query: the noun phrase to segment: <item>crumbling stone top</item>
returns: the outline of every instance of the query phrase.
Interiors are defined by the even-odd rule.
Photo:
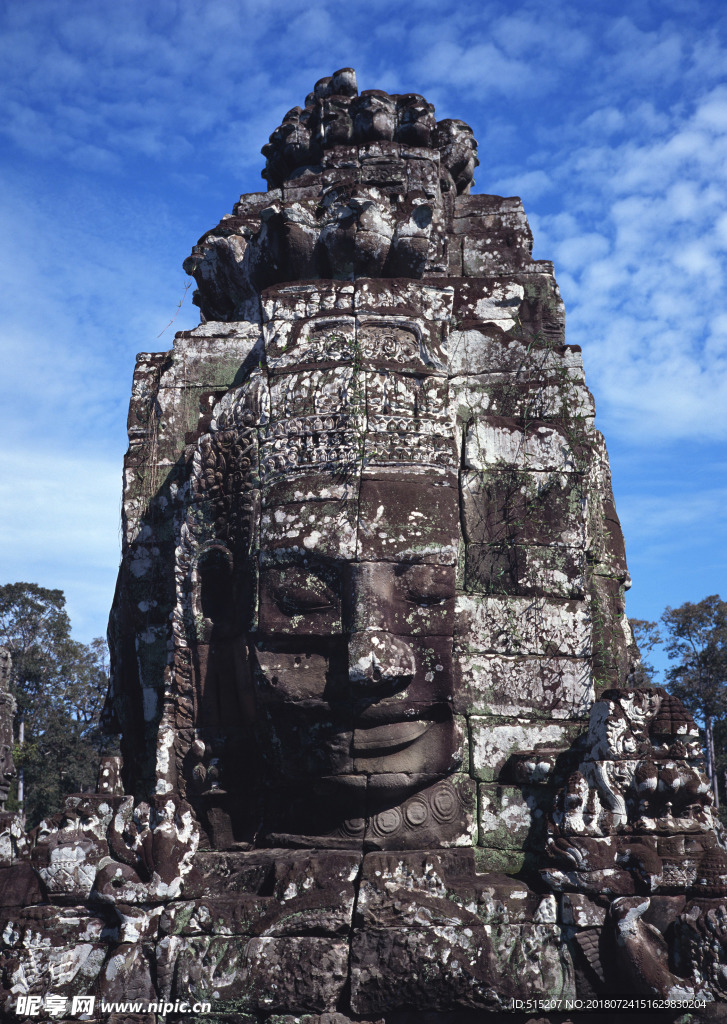
[[[532,260],[532,237],[520,199],[470,194],[477,158],[472,129],[459,119],[436,121],[433,106],[418,94],[391,95],[379,90],[357,91],[354,71],[344,69],[320,81],[304,106],[291,109],[263,149],[268,191],[243,195],[230,213],[199,239],[183,267],[198,282],[193,298],[205,321],[261,321],[260,294],[273,285],[327,280],[456,278],[549,272],[553,268]]]
[[[436,122],[434,107],[420,95],[413,93],[397,95],[374,89],[358,93],[355,70],[344,68],[317,82],[313,91],[306,98],[304,108],[294,107],[287,113],[262,150],[268,161],[262,174],[271,190],[310,173],[320,173],[327,167],[355,168],[373,153],[395,152],[400,159],[425,158],[430,150],[429,158],[438,160],[441,168],[441,187],[443,192],[455,189],[457,194],[468,193],[472,185],[474,168],[478,165],[476,141],[471,128],[464,121],[447,119]]]

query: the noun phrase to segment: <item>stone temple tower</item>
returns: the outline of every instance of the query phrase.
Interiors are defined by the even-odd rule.
[[[477,157],[472,130],[460,120],[439,120],[422,96],[358,90],[353,70],[343,68],[288,113],[265,146],[267,191],[246,195],[195,246],[184,267],[196,279],[201,326],[176,335],[173,351],[137,357],[124,473],[123,558],[110,626],[113,667],[107,719],[122,735],[123,764],[106,763],[98,794],[77,798],[6,864],[27,888],[6,916],[13,939],[7,997],[46,991],[58,962],[68,963],[66,988],[119,998],[209,1003],[234,1024],[473,1023],[514,1006],[547,1012],[551,1001],[621,997],[719,1002],[727,997],[727,861],[711,807],[695,725],[680,703],[659,688],[632,689],[637,655],[623,607],[629,579],[604,442],[597,430],[578,347],[566,345],[563,306],[550,262],[531,259],[532,237],[520,199],[470,194]],[[87,939],[82,956],[68,924],[70,907]],[[49,941],[30,956],[35,932]]]
[[[626,684],[636,654],[624,613],[623,592],[629,581],[603,438],[599,435],[578,349],[565,343],[563,306],[550,262],[531,259],[532,237],[520,200],[470,194],[477,148],[463,121],[436,121],[432,106],[418,95],[357,94],[354,72],[346,69],[318,84],[304,107],[291,109],[265,149],[268,192],[246,196],[194,248],[184,267],[195,277],[202,325],[177,336],[172,353],[140,355],[135,375],[124,486],[124,558],[112,623],[116,670],[110,704],[123,733],[126,789],[138,794],[175,792],[191,802],[211,842],[251,841],[262,822],[276,834],[332,835],[398,849],[452,838],[406,814],[389,834],[368,807],[396,776],[441,776],[457,791],[457,832],[487,868],[519,869],[545,823],[535,810],[551,802],[545,778],[523,795],[524,752],[554,762],[582,732],[597,691]],[[425,733],[382,764],[352,739],[362,710],[378,728],[394,709],[401,720],[427,722]],[[299,824],[276,822],[292,812],[291,783],[304,780]],[[321,778],[340,780],[317,804],[310,794]],[[338,793],[343,817],[366,823],[360,836],[339,822]],[[430,791],[419,778],[401,786],[419,794]],[[360,732],[366,750],[378,750],[376,735]]]

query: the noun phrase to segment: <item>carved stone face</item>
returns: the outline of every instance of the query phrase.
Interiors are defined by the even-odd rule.
[[[297,289],[272,289],[264,332],[266,366],[218,404],[210,436],[201,440],[191,488],[196,500],[187,519],[188,565],[194,566],[190,591],[201,591],[193,609],[198,676],[195,718],[200,753],[190,747],[189,773],[202,797],[231,805],[254,801],[256,842],[284,845],[307,837],[386,843],[397,849],[453,841],[471,824],[474,786],[461,796],[462,737],[453,712],[453,653],[456,566],[460,541],[459,450],[450,419],[442,324],[452,292],[432,287],[411,291],[407,282],[384,288],[370,281],[360,284],[354,311],[351,285],[331,285],[341,307],[309,314]],[[206,759],[221,758],[218,789],[208,785]]]
[[[340,497],[330,500],[331,477],[310,477],[298,493],[307,493],[308,501],[285,500],[297,491],[289,483],[271,491],[262,518],[258,619],[252,645],[259,721],[258,733],[270,775],[283,785],[325,781],[332,792],[345,791],[355,803],[357,794],[367,805],[393,803],[449,774],[456,763],[458,746],[451,708],[455,578],[458,523],[458,492],[455,479],[378,470],[338,486]]]

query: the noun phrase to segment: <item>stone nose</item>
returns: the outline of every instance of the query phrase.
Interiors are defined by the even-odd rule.
[[[367,631],[355,632],[349,639],[349,679],[352,686],[361,689],[401,689],[410,684],[415,670],[414,654],[408,644],[401,638],[382,631]]]

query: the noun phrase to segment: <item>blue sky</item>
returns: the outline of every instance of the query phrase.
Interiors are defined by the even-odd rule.
[[[174,330],[192,327],[199,320],[188,294],[173,326],[162,334],[185,291],[182,261],[199,235],[230,210],[239,193],[262,189],[260,148],[287,109],[301,103],[317,79],[344,65],[357,68],[359,87],[422,93],[436,105],[437,116],[468,120],[480,144],[476,191],[521,195],[536,237],[535,257],[553,259],[568,313],[568,341],[582,345],[587,375],[609,451],[634,585],[627,604],[631,616],[656,619],[664,607],[726,591],[727,425],[727,10],[722,3],[688,0],[466,2],[452,6],[426,0],[322,0],[307,7],[285,0],[120,0],[28,0],[0,3],[2,232],[2,447],[0,454],[0,562],[2,582],[24,579],[65,590],[76,636],[84,641],[104,631],[117,569],[121,462],[126,447],[125,422],[135,352],[170,348]]]

